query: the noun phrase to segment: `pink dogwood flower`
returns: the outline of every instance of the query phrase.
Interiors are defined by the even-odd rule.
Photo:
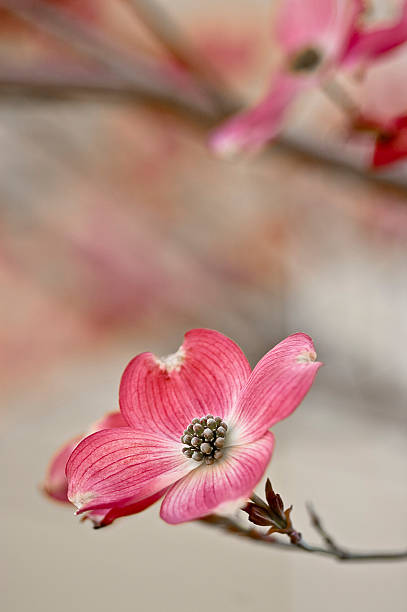
[[[72,453],[66,467],[69,500],[78,508],[77,514],[109,508],[120,508],[129,503],[143,502],[156,495],[164,496],[160,514],[166,522],[174,524],[192,520],[234,506],[238,507],[251,493],[263,474],[272,454],[275,439],[269,428],[292,412],[307,393],[320,366],[310,337],[301,333],[294,334],[281,342],[263,357],[252,372],[244,354],[234,342],[217,331],[196,328],[186,334],[183,343],[176,353],[160,359],[151,353],[142,353],[131,361],[123,374],[119,390],[120,411],[128,426],[101,430],[82,440]]]
[[[283,58],[275,74],[270,87],[263,99],[251,109],[235,116],[215,131],[211,138],[210,145],[214,151],[220,154],[232,154],[242,150],[255,150],[278,134],[292,102],[303,92],[322,83],[332,75],[334,70],[341,68],[351,68],[357,65],[368,65],[407,40],[407,1],[404,0],[400,17],[395,23],[385,27],[369,28],[364,27],[362,21],[363,13],[366,7],[362,0],[283,0],[275,22],[274,33],[283,53]]]
[[[69,504],[68,495],[68,484],[65,472],[67,462],[71,454],[80,441],[85,437],[82,435],[74,438],[69,441],[60,448],[51,459],[42,488],[48,496],[56,501]],[[138,513],[156,501],[161,495],[156,495],[151,498],[134,503],[130,501],[125,505],[91,511],[83,517],[92,520],[94,527],[98,528],[106,526],[110,524],[116,519],[120,517]],[[91,426],[87,435],[108,428],[121,428],[127,425],[120,412],[116,411],[108,414]]]

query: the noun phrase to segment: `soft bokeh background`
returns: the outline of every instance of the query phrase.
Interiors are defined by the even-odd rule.
[[[331,610],[405,611],[406,563],[351,565],[270,548],[217,533],[199,524],[171,527],[158,520],[158,506],[98,532],[74,519],[72,510],[46,500],[39,490],[49,458],[63,441],[81,432],[102,414],[117,407],[117,389],[122,370],[133,355],[147,349],[163,355],[177,350],[186,329],[211,326],[231,336],[242,346],[253,364],[277,341],[298,330],[312,334],[321,360],[326,364],[298,412],[275,428],[277,446],[268,474],[287,502],[294,504],[295,522],[309,540],[314,539],[303,504],[311,499],[340,543],[357,549],[401,548],[407,542],[406,508],[407,284],[407,199],[402,165],[393,174],[402,186],[392,187],[337,164],[330,164],[281,145],[256,158],[220,161],[207,152],[205,131],[163,109],[102,100],[41,101],[0,95],[0,264],[1,294],[0,311],[2,516],[0,598],[2,612],[132,609],[182,611],[201,605],[201,588],[221,610]],[[233,88],[251,99],[257,96],[274,58],[266,27],[274,4],[266,1],[222,3],[164,2],[204,56],[214,62]],[[0,14],[2,68],[26,73],[89,70],[84,59],[31,26],[25,26],[5,12]],[[288,134],[334,157],[361,160],[365,149],[341,141],[339,112],[316,94],[301,104]],[[160,56],[161,50],[121,2],[75,3],[89,21],[108,34],[119,48]]]

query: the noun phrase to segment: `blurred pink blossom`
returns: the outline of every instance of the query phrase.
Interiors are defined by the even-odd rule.
[[[407,1],[404,0],[401,14],[396,22],[387,27],[366,28],[363,24],[364,3],[359,0],[283,0],[275,22],[274,35],[283,52],[283,56],[268,91],[261,101],[251,109],[232,118],[215,131],[211,139],[211,146],[215,152],[222,154],[232,154],[241,150],[255,150],[278,134],[291,104],[299,94],[324,82],[338,68],[351,68],[370,65],[374,60],[403,43],[407,40]]]

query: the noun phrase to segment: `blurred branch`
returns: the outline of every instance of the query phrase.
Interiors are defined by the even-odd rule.
[[[170,15],[162,7],[152,0],[123,0],[134,12],[136,16],[150,32],[178,65],[184,68],[191,74],[199,77],[201,84],[212,99],[220,114],[231,112],[231,101],[226,100],[226,85],[223,79],[214,66],[205,61],[186,37]]]
[[[22,98],[25,102],[28,97],[47,101],[77,98],[110,99],[133,103],[145,103],[156,108],[177,113],[181,117],[206,130],[214,127],[228,116],[237,112],[240,106],[238,102],[229,100],[227,96],[213,84],[216,77],[212,69],[203,68],[204,62],[182,42],[177,42],[178,30],[167,17],[161,25],[159,7],[147,0],[127,0],[162,43],[179,62],[188,67],[188,73],[178,79],[172,74],[150,58],[140,54],[128,56],[117,49],[98,30],[65,12],[49,5],[42,0],[0,0],[0,6],[21,19],[44,31],[105,69],[105,73],[89,76],[87,82],[57,75],[51,78],[46,75],[39,77],[0,74],[0,98]],[[316,161],[338,168],[405,194],[407,187],[407,179],[399,175],[372,172],[339,153],[324,150],[320,146],[297,137],[284,136],[273,142],[269,148],[278,148],[303,158],[312,163]],[[192,52],[191,58],[186,57]]]
[[[212,102],[205,93],[196,80],[185,75],[182,81],[182,88],[180,81],[163,68],[155,61],[143,54],[128,54],[118,50],[100,31],[82,20],[76,18],[61,9],[51,6],[42,0],[0,0],[0,5],[18,18],[62,42],[74,51],[79,53],[87,59],[108,70],[108,74],[113,75],[116,79],[120,77],[122,84],[153,93],[157,96],[180,98],[180,90],[187,104],[205,104],[208,108],[212,107]]]
[[[142,86],[131,83],[126,83],[114,77],[105,78],[94,75],[84,78],[60,75],[50,78],[44,75],[33,77],[29,75],[10,75],[0,71],[0,97],[4,99],[22,100],[53,101],[80,100],[86,99],[99,101],[103,99],[128,103],[147,104],[151,107],[172,111],[183,117],[201,125],[208,126],[214,125],[217,120],[217,116],[206,104],[196,100],[194,96],[180,96],[178,90],[174,88],[147,83]]]

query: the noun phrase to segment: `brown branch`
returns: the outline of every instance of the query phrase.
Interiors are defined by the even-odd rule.
[[[121,79],[122,83],[153,92],[158,96],[169,95],[179,97],[180,87],[179,81],[167,71],[164,71],[158,62],[143,54],[125,53],[117,48],[97,29],[61,9],[51,6],[42,0],[0,0],[0,5],[18,18],[51,36],[94,63],[107,70],[108,74]],[[213,106],[213,102],[192,78],[184,79],[182,85],[182,96],[192,104],[204,104],[208,107]]]
[[[124,82],[111,76],[105,78],[94,75],[90,75],[86,78],[58,75],[51,78],[41,74],[33,77],[29,75],[12,75],[0,72],[0,98],[26,101],[27,98],[41,102],[91,99],[89,100],[97,101],[101,99],[134,104],[146,104],[150,107],[168,111],[177,114],[185,120],[190,120],[195,125],[210,127],[216,124],[217,117],[206,104],[198,101],[193,97],[179,95],[179,90],[163,86],[159,89],[157,85],[148,86],[148,84],[142,86]]]
[[[18,78],[0,74],[0,96],[13,98],[32,96],[37,100],[60,100],[66,97],[106,98],[128,102],[145,103],[152,106],[174,112],[204,129],[211,128],[238,110],[238,104],[225,101],[222,111],[215,105],[212,98],[203,95],[203,90],[185,87],[181,88],[174,82],[153,62],[140,57],[129,63],[129,59],[114,48],[110,49],[106,40],[97,32],[67,15],[60,15],[61,11],[49,6],[41,0],[0,0],[0,5],[24,20],[44,30],[109,70],[104,82],[89,79],[89,83],[43,79],[35,82],[31,79]],[[364,178],[404,195],[407,189],[407,182],[405,177],[401,175],[374,173],[337,152],[328,151],[313,143],[294,137],[281,136],[272,143],[272,148],[278,148],[311,162],[320,162],[343,170],[356,176]],[[157,37],[160,32],[155,30]]]
[[[199,520],[209,526],[213,526],[223,531],[240,537],[245,538],[267,545],[273,548],[291,551],[299,550],[305,553],[317,554],[333,558],[339,561],[355,562],[407,560],[407,550],[383,552],[378,551],[370,552],[365,552],[353,551],[335,546],[335,550],[327,546],[326,548],[308,544],[302,539],[296,543],[287,543],[267,535],[252,527],[247,528],[242,526],[239,522],[230,518],[216,515],[210,515]]]
[[[312,508],[308,506],[311,517],[312,524],[325,543],[325,547],[311,545],[307,543],[293,525],[291,516],[292,506],[286,508],[281,496],[274,491],[269,479],[267,479],[265,487],[265,501],[254,493],[249,502],[241,509],[248,514],[248,520],[256,526],[268,527],[267,533],[260,533],[254,528],[246,529],[233,519],[220,517],[215,515],[208,517],[204,520],[230,532],[266,543],[293,550],[298,549],[304,552],[329,556],[342,561],[370,561],[407,559],[407,550],[396,552],[357,552],[338,546],[323,527],[320,519]],[[269,537],[275,534],[283,534],[289,538],[290,543],[278,541]]]
[[[333,539],[331,535],[327,532],[323,526],[320,518],[315,511],[312,504],[308,503],[306,507],[310,516],[311,524],[320,536],[324,542],[327,548],[337,553],[341,553],[341,550]]]
[[[152,0],[123,0],[132,10],[138,18],[166,51],[173,60],[195,77],[199,77],[199,81],[206,93],[213,101],[215,106],[220,114],[230,113],[236,107],[236,103],[232,104],[227,98],[225,81],[214,66],[208,63],[185,36],[172,17],[163,7]]]

